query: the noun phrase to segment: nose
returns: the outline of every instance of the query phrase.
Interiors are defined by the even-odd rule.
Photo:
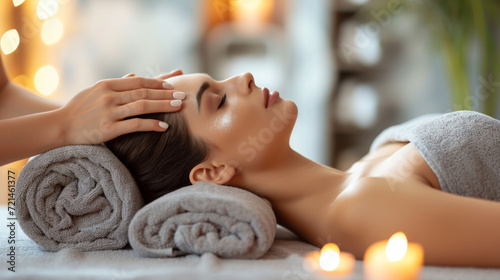
[[[244,87],[250,91],[251,91],[254,85],[254,78],[252,74],[248,72],[242,74],[243,86]]]
[[[233,82],[234,82],[236,87],[239,89],[238,91],[245,94],[250,94],[253,89],[254,85],[254,78],[252,74],[248,72],[243,73],[232,78]]]

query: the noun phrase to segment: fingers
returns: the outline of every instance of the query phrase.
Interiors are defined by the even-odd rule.
[[[186,96],[184,92],[169,90],[141,89],[134,90],[125,92],[121,92],[119,97],[114,104],[118,105],[122,105],[136,101],[145,99],[150,100],[161,100],[172,99],[183,100]]]
[[[174,76],[183,75],[183,71],[181,69],[178,69],[174,70],[169,73],[164,73],[159,75],[153,78],[158,79],[164,80]],[[130,73],[128,74],[123,76],[122,78],[134,77],[137,75],[134,73]]]
[[[130,73],[122,77],[123,78],[133,77],[136,76],[135,73]]]
[[[164,74],[166,73],[160,75],[155,78],[163,80],[176,76],[183,75],[183,72],[180,68],[169,73]]]
[[[175,112],[179,111],[182,107],[182,100],[140,100],[133,102],[120,106],[115,109],[113,114],[116,119],[124,119],[128,117],[146,114],[155,113],[166,113]]]
[[[120,91],[131,90],[141,88],[159,88],[168,89],[172,90],[174,88],[170,84],[164,81],[159,81],[167,79],[171,77],[182,75],[183,73],[182,69],[178,69],[166,74],[162,74],[152,79],[151,78],[139,77],[134,73],[129,73],[121,78],[135,78],[131,80],[127,81],[127,83],[123,83],[123,80],[117,79],[112,79],[104,80],[99,83],[105,84],[111,89],[116,91]]]
[[[152,131],[163,132],[167,130],[169,125],[166,123],[158,120],[150,119],[132,118],[134,119],[129,119],[122,121],[117,122],[115,125],[115,130],[116,136],[139,131]]]
[[[149,78],[134,76],[130,76],[126,75],[126,79],[120,78],[122,79],[113,79],[103,80],[97,83],[97,86],[105,87],[115,91],[124,91],[137,89],[141,88],[160,89],[174,89],[171,85],[161,80],[157,79]]]

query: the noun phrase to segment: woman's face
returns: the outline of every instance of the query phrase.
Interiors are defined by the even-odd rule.
[[[210,159],[229,162],[241,168],[261,167],[270,163],[289,148],[289,140],[297,115],[297,108],[292,101],[282,99],[277,96],[267,98],[277,93],[255,86],[253,77],[249,72],[220,81],[213,80],[210,76],[203,74],[195,74],[179,76],[168,79],[175,89],[186,93],[181,112],[186,120],[188,128],[193,135],[202,139],[216,147],[210,151]]]

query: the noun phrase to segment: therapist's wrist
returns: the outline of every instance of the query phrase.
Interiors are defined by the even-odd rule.
[[[71,127],[71,122],[69,119],[64,107],[60,107],[56,109],[45,113],[50,114],[51,121],[54,125],[52,127],[53,132],[54,142],[57,146],[64,146],[74,144],[71,139],[75,138],[70,134],[72,130]]]

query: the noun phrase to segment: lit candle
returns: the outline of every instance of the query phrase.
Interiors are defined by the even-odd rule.
[[[304,260],[304,265],[305,269],[321,277],[330,278],[341,278],[350,276],[355,265],[355,259],[352,254],[345,252],[340,252],[339,247],[333,243],[328,243],[322,247],[322,251],[315,251],[307,253]]]
[[[396,279],[401,280],[419,279],[421,268],[423,264],[423,249],[421,245],[416,243],[408,243],[406,237],[401,231],[393,235],[389,240],[381,241],[374,243],[366,250],[364,258],[365,275],[367,280],[373,280],[377,279],[390,280]]]

